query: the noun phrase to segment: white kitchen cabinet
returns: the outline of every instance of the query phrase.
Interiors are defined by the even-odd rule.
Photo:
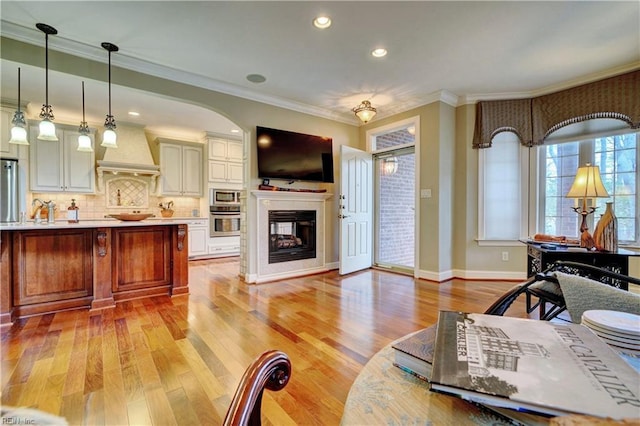
[[[197,144],[181,143],[177,141],[158,139],[159,149],[161,181],[161,195],[166,196],[180,196],[201,197],[203,194],[203,148],[201,144]]]
[[[211,257],[236,256],[240,254],[240,236],[231,236],[229,237],[220,237],[210,238],[208,246],[208,252]]]
[[[19,145],[9,143],[11,136],[11,123],[15,110],[7,107],[0,107],[0,127],[1,131],[0,140],[0,158],[19,158]]]
[[[232,163],[224,161],[214,160],[208,160],[208,170],[209,182],[214,182],[235,183],[240,184],[242,183],[243,169],[243,163]]]
[[[207,138],[208,148],[208,178],[209,182],[216,182],[242,184],[243,175],[243,148],[242,141],[229,139],[215,138]]]
[[[41,192],[59,192],[94,193],[95,183],[95,152],[85,152],[77,150],[79,132],[74,128],[56,125],[56,131],[59,141],[45,141],[37,139],[39,131],[38,126],[31,126],[29,130],[30,138],[30,187],[32,191]],[[94,133],[89,135],[94,146]]]
[[[242,163],[243,151],[242,141],[238,140],[217,138],[208,138],[208,158],[211,160],[217,160]]]
[[[208,219],[195,219],[188,222],[188,255],[190,258],[208,255],[208,244],[209,234]]]

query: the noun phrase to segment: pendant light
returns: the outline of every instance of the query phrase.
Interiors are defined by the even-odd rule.
[[[17,109],[15,113],[11,122],[12,126],[11,131],[11,138],[8,142],[12,144],[23,145],[30,145],[27,139],[26,124],[24,117],[24,113],[20,109],[20,104],[21,100],[20,93],[20,73],[21,69],[18,67],[18,104]]]
[[[45,34],[45,104],[43,104],[42,109],[39,116],[42,120],[39,126],[39,132],[38,139],[50,141],[58,141],[55,131],[55,126],[53,122],[54,118],[53,111],[48,99],[48,41],[49,35],[54,35],[58,33],[56,29],[46,24],[39,23],[35,26]]]
[[[103,138],[101,146],[108,148],[117,148],[117,144],[116,142],[117,136],[115,132],[116,126],[115,120],[111,111],[111,53],[119,50],[118,46],[108,42],[104,42],[100,45],[109,52],[108,56],[109,60],[108,64],[109,68],[108,78],[109,92],[109,107],[104,126],[105,130],[103,133]]]
[[[77,151],[91,152],[93,151],[91,138],[89,136],[90,132],[87,123],[85,119],[85,107],[84,80],[82,83],[82,109],[83,117],[78,130],[80,134],[78,138],[78,144]]]

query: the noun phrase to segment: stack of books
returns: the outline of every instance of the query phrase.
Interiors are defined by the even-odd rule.
[[[433,359],[433,355],[436,333],[436,325],[417,331],[406,338],[391,344],[394,351],[394,365],[407,372],[425,381],[429,381],[431,375]]]
[[[458,312],[442,311],[436,325],[419,331],[393,344],[395,366],[425,381],[431,390],[455,396],[486,407],[494,413],[518,422],[532,414],[546,416],[586,415],[603,418],[640,420],[640,373],[623,359],[591,330],[583,325]]]
[[[588,328],[580,324],[562,323],[471,313],[443,311],[439,314],[429,380],[431,390],[455,396],[490,407],[499,407],[551,417],[578,414],[619,420],[640,418],[640,374]]]

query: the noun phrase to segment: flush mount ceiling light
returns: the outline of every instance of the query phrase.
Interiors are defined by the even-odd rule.
[[[26,124],[24,117],[24,113],[20,109],[20,104],[21,100],[20,95],[20,73],[21,69],[18,67],[18,104],[17,109],[15,113],[11,122],[12,126],[11,131],[11,138],[8,142],[12,144],[23,145],[30,145],[27,139]]]
[[[91,139],[89,136],[90,132],[88,125],[85,119],[85,101],[84,84],[84,80],[82,83],[82,120],[79,127],[78,147],[77,148],[78,151],[91,152],[93,151]]]
[[[313,25],[317,28],[321,29],[325,29],[331,26],[332,21],[331,20],[328,16],[317,16],[313,21]]]
[[[377,58],[380,58],[386,56],[388,52],[387,51],[385,48],[377,48],[373,50],[372,49],[371,55]]]
[[[352,110],[359,119],[365,124],[369,121],[375,116],[377,112],[376,108],[372,107],[370,101],[364,100],[361,104],[354,108]]]
[[[109,103],[108,108],[108,113],[104,124],[105,130],[103,133],[103,138],[101,146],[109,148],[117,148],[117,136],[115,132],[116,126],[115,120],[112,114],[111,107],[111,53],[119,50],[118,46],[108,42],[104,42],[100,44],[104,49],[108,51],[108,86],[109,90],[108,101]]]
[[[39,125],[39,134],[37,138],[41,140],[58,141],[55,131],[55,126],[53,123],[54,117],[51,105],[49,104],[48,95],[48,39],[49,35],[54,35],[58,33],[56,29],[44,23],[37,23],[35,26],[45,34],[45,104],[43,104],[42,109],[39,116],[42,120]]]

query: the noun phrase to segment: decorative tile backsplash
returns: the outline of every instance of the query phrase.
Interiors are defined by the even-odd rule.
[[[107,208],[116,208],[120,209],[127,208],[149,208],[149,183],[143,180],[132,178],[114,178],[106,181]]]

